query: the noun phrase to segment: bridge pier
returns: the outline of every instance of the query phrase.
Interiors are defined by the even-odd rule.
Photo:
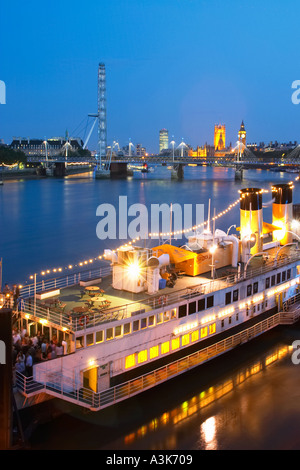
[[[118,162],[111,162],[110,167],[110,174],[111,178],[126,178],[128,175],[127,167],[127,163],[126,162],[122,163]]]
[[[57,162],[56,164],[55,162],[54,173],[53,171],[54,176],[61,177],[66,176],[66,164],[62,162]]]
[[[242,181],[243,179],[243,169],[240,167],[236,167],[235,170],[235,180],[238,181]]]
[[[172,168],[171,178],[173,179],[182,180],[184,177],[184,164],[176,164],[178,165],[174,165],[173,170]]]

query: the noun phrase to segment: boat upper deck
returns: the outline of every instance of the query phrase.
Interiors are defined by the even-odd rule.
[[[48,283],[38,287],[37,291],[44,292],[50,292],[49,297],[45,299],[34,299],[32,288],[24,292],[30,292],[21,309],[27,317],[36,318],[41,322],[48,322],[61,328],[65,331],[77,331],[113,321],[120,320],[157,309],[162,308],[166,310],[182,300],[188,300],[196,296],[212,293],[235,284],[241,281],[264,273],[296,261],[300,259],[300,254],[294,245],[284,247],[277,260],[278,249],[268,250],[268,259],[261,257],[252,258],[250,265],[241,269],[230,267],[217,269],[215,279],[211,279],[211,273],[206,273],[200,276],[191,277],[184,275],[178,277],[174,288],[166,287],[155,294],[150,294],[146,292],[134,293],[116,289],[112,287],[112,276],[110,268],[106,267],[100,280],[99,274],[90,272],[85,278],[87,286],[80,285],[79,278],[75,275],[63,283],[62,278],[51,281],[52,295]]]

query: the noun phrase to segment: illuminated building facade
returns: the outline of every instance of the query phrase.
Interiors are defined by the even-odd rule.
[[[168,137],[168,130],[164,129],[161,129],[159,133],[159,153],[160,153],[164,150],[168,149],[169,144]]]
[[[222,150],[225,149],[226,145],[226,132],[225,125],[215,125],[214,132],[214,146],[216,151]]]
[[[197,146],[196,150],[190,149],[188,155],[188,156],[195,157],[207,157],[208,155],[208,153],[206,145],[202,147]]]

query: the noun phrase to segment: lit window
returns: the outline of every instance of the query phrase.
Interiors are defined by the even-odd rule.
[[[130,323],[126,323],[125,325],[124,323],[124,335],[127,334],[129,334],[130,333],[131,325]]]
[[[191,333],[191,341],[193,342],[198,340],[199,338],[199,330],[197,330]]]
[[[163,315],[164,314],[160,313],[158,314],[157,315],[157,319],[156,323],[158,324],[162,323],[163,319]]]
[[[179,348],[180,346],[180,342],[179,338],[175,338],[177,339],[172,339],[172,350],[175,350]]]
[[[94,343],[94,335],[92,334],[88,334],[86,337],[86,345],[89,346],[93,345]]]
[[[188,344],[189,344],[189,334],[186,334],[182,336],[182,346],[184,346]]]
[[[115,328],[115,337],[121,336],[122,332],[122,326],[120,325],[116,327]]]
[[[108,328],[106,331],[106,340],[114,339],[113,338],[113,328]]]
[[[155,347],[151,347],[150,350],[150,359],[152,359],[156,357],[158,357],[159,353],[159,349],[158,346],[153,346]]]
[[[212,323],[214,324],[209,325],[209,334],[212,334],[216,332],[216,323]]]
[[[147,361],[148,359],[148,354],[147,350],[143,350],[138,353],[138,363],[142,363]]]
[[[162,343],[161,346],[161,353],[164,354],[168,353],[170,349],[169,341]]]
[[[201,338],[202,338],[207,336],[207,327],[203,327],[205,328],[201,328]]]
[[[135,354],[134,354],[127,356],[125,359],[125,368],[127,369],[131,367],[135,366]]]
[[[174,309],[172,309],[171,312],[171,319],[173,319],[177,317],[177,312],[176,308]]]
[[[171,312],[168,311],[164,312],[164,322],[165,322],[169,320],[170,320],[170,313]]]

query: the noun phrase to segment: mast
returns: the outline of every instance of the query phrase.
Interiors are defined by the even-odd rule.
[[[100,170],[101,168],[101,162],[102,156],[106,157],[107,139],[107,129],[106,106],[106,78],[105,65],[102,63],[100,63],[98,69],[98,150],[99,154]]]

